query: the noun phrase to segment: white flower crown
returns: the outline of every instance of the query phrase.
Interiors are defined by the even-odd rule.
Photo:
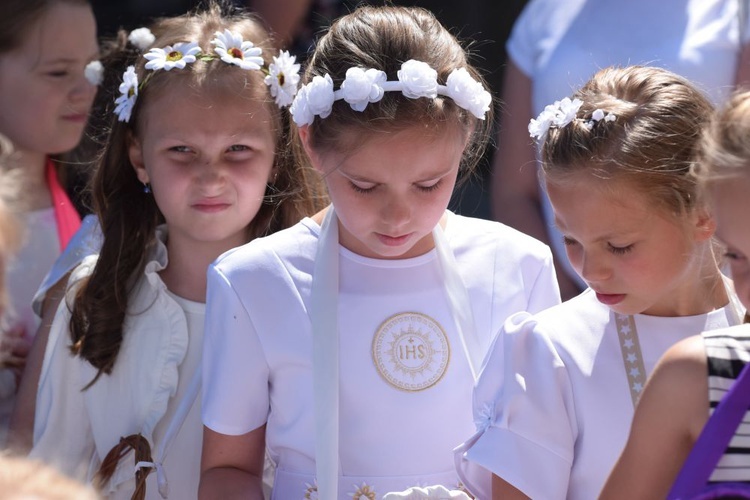
[[[194,42],[183,42],[161,48],[151,48],[143,57],[149,61],[144,65],[147,71],[182,69],[200,59],[204,61],[219,59],[228,64],[233,64],[245,70],[258,70],[265,73],[264,83],[269,87],[272,96],[279,107],[290,106],[297,92],[300,65],[295,63],[295,58],[286,51],[280,52],[266,68],[261,56],[262,49],[254,46],[253,42],[243,40],[242,36],[229,30],[222,32],[216,32],[210,43],[214,46],[214,54],[206,53]],[[119,87],[120,96],[115,100],[116,107],[114,111],[119,121],[129,122],[139,91],[145,81],[139,84],[134,66],[129,66],[123,74],[123,81]],[[130,33],[129,40],[138,47],[145,50],[142,44],[149,40],[153,42],[151,33],[144,27]]]
[[[368,104],[380,101],[386,91],[400,91],[404,96],[414,99],[422,97],[434,98],[440,95],[449,97],[455,101],[457,105],[483,120],[492,100],[490,93],[463,68],[454,70],[448,77],[445,85],[438,85],[437,80],[437,71],[430,67],[427,63],[415,60],[408,60],[402,64],[401,68],[397,73],[398,81],[388,81],[384,71],[354,67],[347,70],[345,79],[338,90],[334,91],[330,75],[316,76],[299,90],[290,108],[294,122],[299,126],[312,124],[316,115],[324,119],[330,115],[334,101],[343,99],[356,111],[364,111]]]
[[[583,103],[580,99],[571,99],[567,97],[559,101],[555,101],[552,105],[547,105],[537,118],[530,121],[528,126],[528,130],[531,137],[542,140],[551,127],[562,128],[577,118],[577,114]],[[585,120],[584,124],[588,130],[592,130],[595,124],[601,120],[608,122],[616,120],[616,115],[610,113],[606,113],[600,109],[596,109],[592,114],[590,120]]]

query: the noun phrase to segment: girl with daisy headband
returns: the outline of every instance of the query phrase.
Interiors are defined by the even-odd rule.
[[[457,450],[462,478],[477,498],[509,498],[582,499],[597,498],[627,439],[636,404],[657,360],[673,344],[696,333],[739,324],[745,311],[730,282],[721,276],[712,239],[715,228],[714,217],[699,193],[691,169],[699,149],[701,134],[713,111],[709,100],[687,80],[661,68],[635,67],[601,69],[573,95],[549,105],[529,126],[529,132],[540,144],[544,182],[571,264],[589,288],[576,298],[536,315],[521,312],[507,320],[475,389],[474,408],[479,431]],[[511,448],[516,454],[502,453]]]
[[[223,252],[287,226],[316,209],[314,186],[286,155],[288,127],[285,116],[264,80],[266,75],[256,67],[226,62],[210,48],[213,40],[222,40],[229,52],[237,44],[234,58],[250,59],[260,68],[273,64],[272,39],[257,20],[240,11],[227,12],[213,2],[204,10],[158,21],[151,28],[154,42],[129,63],[140,83],[126,121],[121,110],[112,115],[112,126],[92,180],[92,198],[103,236],[99,254],[86,257],[72,273],[66,295],[52,323],[39,382],[31,457],[48,461],[95,484],[104,498],[197,498],[202,430],[200,411],[202,337],[204,325],[207,265]],[[185,63],[146,69],[153,59],[142,54],[162,53],[170,60]],[[179,58],[175,53],[187,41],[206,50],[192,59],[188,48]]]
[[[295,145],[298,161],[317,170],[326,182],[333,205],[287,230],[253,242],[220,258],[210,267],[204,357],[204,437],[201,494],[205,498],[259,498],[264,448],[277,464],[273,498],[387,498],[428,494],[435,498],[465,498],[454,469],[452,450],[472,430],[471,391],[483,358],[504,318],[517,311],[539,311],[560,301],[548,247],[498,223],[457,216],[446,209],[459,176],[469,174],[484,147],[492,120],[489,95],[460,43],[426,9],[394,7],[362,7],[338,19],[316,45],[291,111],[296,125]]]

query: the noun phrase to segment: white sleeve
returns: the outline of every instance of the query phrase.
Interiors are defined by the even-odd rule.
[[[63,472],[81,480],[86,480],[90,465],[95,453],[95,444],[85,403],[83,388],[89,381],[83,382],[81,370],[82,364],[87,362],[70,354],[69,347],[71,343],[68,327],[70,315],[66,301],[62,300],[59,306],[52,324],[41,371],[36,401],[33,446],[29,456],[53,465]]]
[[[228,278],[212,264],[208,270],[207,300],[203,360],[202,416],[204,425],[221,434],[238,435],[247,433],[263,425],[267,420],[269,409],[269,368],[265,359],[262,347],[248,313]]]
[[[527,76],[531,78],[535,72],[540,50],[538,46],[540,37],[540,24],[549,17],[545,11],[550,8],[546,4],[546,0],[531,0],[524,8],[512,27],[511,33],[506,43],[506,49],[508,56],[519,69]]]
[[[531,498],[565,499],[572,465],[575,440],[577,429],[573,405],[572,391],[565,367],[548,338],[535,328],[537,324],[532,316],[524,312],[510,317],[495,342],[474,391],[474,415],[478,431],[472,438],[457,449],[456,462],[462,480],[477,498],[491,498],[491,474],[499,476]]]

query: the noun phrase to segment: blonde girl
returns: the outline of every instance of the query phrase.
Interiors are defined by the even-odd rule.
[[[293,227],[224,255],[210,268],[204,365],[204,435],[201,498],[258,498],[264,446],[277,464],[273,498],[378,498],[418,486],[460,490],[450,450],[471,427],[471,388],[493,337],[507,316],[521,310],[539,311],[560,301],[548,247],[498,223],[457,216],[445,210],[459,175],[469,174],[486,142],[491,98],[458,41],[426,10],[391,7],[363,7],[339,19],[319,41],[308,65],[303,85],[291,109],[296,126],[300,157],[324,176],[333,205]]]
[[[42,459],[97,485],[105,498],[195,498],[197,493],[201,438],[199,393],[207,266],[223,252],[291,224],[315,206],[310,187],[285,154],[287,128],[280,106],[289,103],[297,68],[288,54],[276,54],[268,34],[255,18],[211,4],[205,10],[157,22],[152,29],[156,36],[145,54],[138,54],[124,73],[109,137],[93,179],[93,199],[104,239],[99,254],[89,257],[72,273],[65,301],[59,307],[50,331],[39,383],[31,457]]]
[[[748,324],[727,329],[710,331],[688,338],[669,349],[659,362],[643,391],[643,396],[635,413],[629,439],[602,493],[602,498],[665,498],[680,469],[709,417],[750,359],[750,332]],[[746,228],[745,214],[749,211],[750,175],[750,93],[742,92],[733,96],[722,110],[714,116],[704,135],[702,153],[695,165],[695,173],[707,193],[717,224],[716,236],[726,247],[725,253],[739,298],[746,307],[750,306],[750,268],[747,263],[750,252],[750,232]],[[711,483],[750,481],[747,439],[739,428],[710,478]],[[746,429],[747,415],[743,422]]]
[[[462,447],[461,470],[474,493],[481,498],[596,499],[626,440],[634,409],[646,379],[661,355],[674,343],[698,332],[738,324],[743,313],[731,288],[726,286],[717,266],[711,239],[715,225],[708,209],[700,200],[690,168],[698,148],[701,132],[713,109],[709,101],[684,78],[662,69],[643,67],[601,69],[574,95],[550,105],[529,126],[530,133],[540,141],[545,183],[573,267],[590,287],[582,295],[535,316],[520,313],[509,319],[489,358],[475,393],[475,412],[480,431]]]

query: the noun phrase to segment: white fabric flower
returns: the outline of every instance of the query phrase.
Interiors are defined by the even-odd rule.
[[[295,63],[295,56],[290,55],[288,51],[281,51],[279,55],[273,57],[273,61],[268,68],[269,74],[265,77],[264,81],[269,87],[271,95],[275,98],[276,105],[280,107],[289,106],[293,101],[294,97],[297,92],[297,87],[300,79],[299,75],[300,65]]]
[[[345,79],[341,86],[341,94],[346,102],[350,104],[351,108],[359,112],[363,111],[369,103],[376,102],[382,99],[384,92],[382,85],[387,79],[387,75],[382,71],[374,69],[364,70],[361,68],[354,67],[347,70]]]
[[[409,98],[418,98],[422,97],[435,98],[437,95],[437,72],[426,63],[414,60],[408,60],[402,64],[401,68],[397,73],[398,78],[402,85],[402,91],[403,95]]]
[[[477,118],[484,120],[485,114],[489,111],[492,100],[491,94],[486,90],[482,84],[474,79],[465,68],[460,68],[451,72],[447,79],[446,84],[448,96],[455,101],[458,106],[471,112]]]
[[[316,115],[325,118],[329,116],[331,112],[334,100],[333,82],[330,75],[326,74],[325,77],[315,76],[311,82],[302,87],[295,98],[290,109],[294,122],[299,126],[312,124]]]
[[[260,70],[264,63],[261,56],[262,52],[261,48],[257,47],[250,41],[244,41],[241,35],[235,32],[225,29],[223,33],[216,31],[214,40],[211,40],[211,44],[215,46],[214,51],[220,56],[221,60],[227,63],[236,65],[246,70]]]
[[[135,67],[131,65],[126,70],[123,75],[123,81],[119,87],[120,96],[115,101],[116,107],[114,111],[117,116],[119,121],[125,122],[129,122],[133,108],[137,99],[138,91],[138,79],[135,71]]]
[[[529,135],[541,141],[546,134],[555,119],[556,106],[554,105],[547,105],[544,110],[540,113],[536,119],[532,119],[528,126]]]
[[[580,99],[571,99],[567,97],[560,101],[556,102],[557,110],[554,123],[557,127],[563,127],[573,121],[576,117],[578,111],[583,103]]]
[[[99,60],[89,62],[85,67],[84,72],[85,77],[92,85],[97,86],[101,84],[103,80],[104,69],[102,64]]]
[[[605,117],[604,118],[605,122],[615,121],[617,116],[611,113],[607,113]]]
[[[130,32],[128,36],[128,41],[141,51],[145,50],[154,43],[155,37],[149,28],[141,27]]]
[[[591,119],[596,122],[597,122],[603,119],[605,115],[602,109],[596,109],[592,114]]]
[[[149,70],[158,70],[163,69],[168,71],[174,68],[184,69],[187,64],[195,63],[197,54],[200,54],[201,50],[197,43],[191,42],[189,43],[177,43],[173,46],[167,46],[163,48],[152,48],[143,56],[149,61],[144,67]]]

